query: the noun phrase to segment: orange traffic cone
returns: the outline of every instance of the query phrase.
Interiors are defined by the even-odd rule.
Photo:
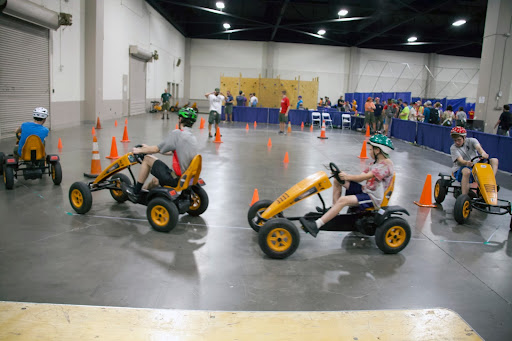
[[[257,126],[257,122],[255,120],[254,122],[254,128],[255,130]]]
[[[249,206],[252,206],[255,202],[259,201],[259,196],[257,188],[256,190],[255,188],[251,202]]]
[[[101,126],[100,119],[101,118],[97,117],[97,122],[96,129],[102,129]]]
[[[310,128],[310,132],[313,132],[313,124],[311,124]]]
[[[101,163],[99,154],[99,150],[98,146],[97,137],[93,135],[93,148],[92,152],[91,169],[90,173],[84,173],[84,176],[91,178],[96,178],[101,172]]]
[[[119,126],[118,125],[117,120],[115,120],[115,127]]]
[[[179,124],[177,122],[175,129],[179,129]]]
[[[249,130],[249,126],[247,122],[245,130],[246,128],[247,132]]]
[[[62,142],[60,137],[58,140],[58,149],[62,149],[63,147]]]
[[[425,182],[419,202],[414,201],[415,204],[422,207],[435,207],[437,206],[432,204],[432,184],[431,174],[428,174],[426,178]]]
[[[361,151],[360,156],[358,156],[358,158],[363,159],[368,159],[367,152],[367,148],[366,143],[367,145],[366,141],[363,141],[363,143]]]
[[[323,121],[321,131],[321,135],[317,138],[324,139],[329,139],[326,136],[326,130],[325,121]]]
[[[302,122],[301,125],[301,132],[304,128],[304,122]]]
[[[215,138],[214,143],[224,143],[221,140],[220,128],[218,127],[217,127],[216,131],[216,135]]]
[[[370,137],[370,127],[368,123],[367,127],[365,137]]]
[[[126,142],[130,142],[129,138],[128,137],[127,127],[125,124],[124,130],[123,137],[121,141],[121,142],[126,143]]]
[[[119,158],[117,150],[116,140],[115,137],[112,137],[112,141],[110,155],[105,157],[111,159],[115,159]]]
[[[289,163],[289,159],[288,152],[286,152],[283,162],[285,163]]]
[[[287,133],[290,134],[292,132],[291,123],[289,120],[288,124]]]
[[[204,129],[205,123],[205,121],[203,117],[201,117],[199,129]]]
[[[92,130],[91,132],[93,136],[96,135],[95,127],[93,125]]]
[[[125,125],[127,125],[127,118],[125,118]]]
[[[272,147],[272,142],[270,136],[267,144],[268,147]]]

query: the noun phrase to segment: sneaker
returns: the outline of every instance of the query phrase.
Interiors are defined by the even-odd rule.
[[[222,137],[222,133],[220,136]],[[216,136],[216,132],[215,135],[213,136]]]
[[[208,136],[208,138],[212,138],[213,137],[210,133]]]
[[[162,116],[161,119],[164,120],[164,116]]]
[[[169,115],[167,115],[167,119],[169,119]]]
[[[283,132],[283,135],[287,135],[287,133],[285,132]]]
[[[139,201],[140,196],[139,194],[135,194],[133,186],[129,186],[125,184],[127,183],[122,183],[122,188],[123,192],[127,195],[129,200],[134,203],[138,203]]]
[[[328,211],[328,209],[329,211],[331,207],[325,208],[325,209],[324,211],[321,207],[317,206],[316,207],[316,211],[320,213],[324,213]]]
[[[299,220],[303,227],[305,231],[310,233],[312,236],[316,238],[317,235],[319,230],[316,225],[316,224],[314,221],[310,221],[303,217],[302,216]]]
[[[284,132],[283,131],[279,131],[278,135],[279,134],[283,134]]]

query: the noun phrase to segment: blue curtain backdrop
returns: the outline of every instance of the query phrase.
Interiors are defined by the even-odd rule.
[[[452,105],[454,112],[458,111],[458,108],[461,107],[465,108],[466,106],[466,98],[461,98],[459,99],[448,99],[446,105]],[[443,104],[443,108],[446,109],[446,108]]]
[[[345,95],[344,99],[347,101],[348,101],[352,102],[354,98],[354,94],[352,93],[345,93]]]
[[[395,99],[401,99],[405,102],[411,103],[411,92],[396,92],[395,95]]]

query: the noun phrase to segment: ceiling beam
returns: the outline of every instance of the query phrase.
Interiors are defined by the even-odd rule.
[[[290,28],[288,27],[283,27],[283,26],[280,28],[287,30],[311,36],[317,38],[326,40],[334,42],[340,45],[349,46],[348,44],[343,42],[331,39],[320,35],[308,32]]]
[[[281,8],[281,10],[271,35],[270,41],[273,41],[278,28],[279,28],[280,23],[285,12],[288,4],[289,0],[285,0]]]
[[[442,52],[447,51],[458,48],[463,47],[474,44],[481,44],[481,42],[465,42],[460,44],[447,47],[436,51],[435,53],[439,53]]]
[[[269,25],[265,26],[261,26],[249,28],[233,29],[225,30],[211,33],[198,35],[197,36],[193,36],[190,38],[200,38],[215,35],[224,34],[228,34],[240,32],[251,31],[257,30],[268,29],[273,27],[273,25]]]
[[[402,25],[428,13],[441,7],[451,2],[451,0],[447,0],[440,3],[436,5],[425,11],[420,12],[417,14],[401,21],[399,23],[388,26],[385,28],[361,40],[355,44],[355,46],[359,46],[364,43],[381,35],[382,34]]]
[[[183,36],[188,37],[185,33],[185,31],[182,26],[178,23],[169,15],[167,11],[163,10],[158,1],[152,0],[147,0],[150,5],[161,15],[179,31]]]
[[[311,25],[326,23],[327,23],[347,22],[352,21],[363,20],[368,19],[373,17],[349,17],[351,18],[347,18],[331,19],[318,21],[310,22],[305,22],[290,24],[281,25],[281,28],[288,27],[296,26]]]

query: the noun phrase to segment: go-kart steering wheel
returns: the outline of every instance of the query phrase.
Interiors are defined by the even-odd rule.
[[[478,155],[474,157],[473,157],[470,162],[474,163],[472,162],[477,159],[484,160],[487,162],[485,163],[489,163],[489,159],[484,159],[482,156]]]
[[[340,184],[344,184],[346,182],[339,177],[340,170],[337,165],[332,162],[329,165],[330,169],[333,174],[333,176]]]
[[[146,154],[141,153],[137,154],[133,153],[135,154],[133,154],[135,158],[138,163],[142,164],[144,158]],[[135,146],[135,148],[139,148],[144,147],[140,144],[139,144]]]

